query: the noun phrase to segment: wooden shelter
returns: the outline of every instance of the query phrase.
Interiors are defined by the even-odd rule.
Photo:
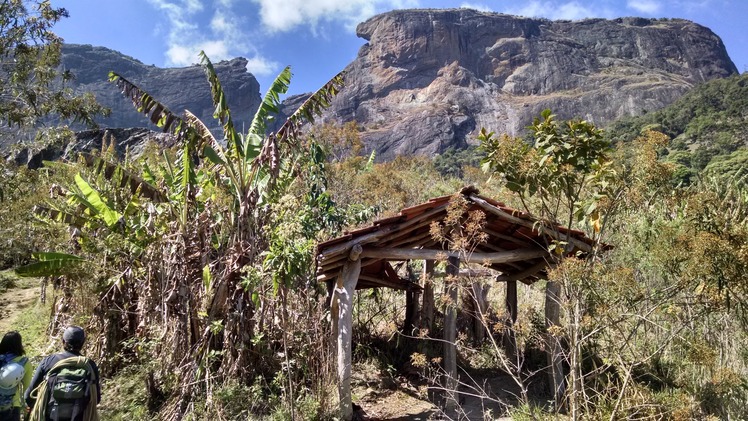
[[[425,203],[404,209],[396,216],[375,221],[371,226],[351,231],[340,237],[319,244],[317,250],[317,281],[327,283],[331,296],[333,333],[337,338],[337,353],[341,417],[350,419],[352,412],[350,385],[351,361],[352,300],[355,289],[386,287],[407,291],[409,304],[423,287],[400,277],[391,265],[391,261],[424,260],[426,271],[432,271],[435,261],[447,261],[447,275],[460,275],[459,263],[478,263],[497,272],[495,280],[507,282],[506,306],[512,322],[517,321],[517,280],[529,284],[546,276],[546,270],[559,259],[548,254],[548,245],[555,239],[566,243],[565,256],[580,251],[584,254],[592,252],[593,242],[581,232],[562,227],[542,225],[531,215],[512,209],[499,202],[483,196],[473,187],[466,187],[456,194],[464,198],[465,214],[479,209],[486,217],[482,225],[485,241],[481,242],[469,253],[451,251],[440,242],[434,239],[431,230],[432,224],[444,224],[453,195],[434,198]],[[456,309],[449,305],[444,316],[444,368],[447,374],[446,389],[457,390],[456,347]],[[546,316],[548,324],[557,324],[559,320],[558,286],[550,281],[546,295]],[[550,357],[551,375],[557,394],[563,391],[560,352],[558,348]],[[423,312],[433,312],[433,290],[424,292]],[[457,304],[458,294],[456,285],[446,283],[444,292]],[[446,407],[457,403],[448,399]]]

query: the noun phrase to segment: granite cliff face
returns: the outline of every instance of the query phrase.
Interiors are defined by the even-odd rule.
[[[137,60],[107,48],[84,45],[66,44],[63,49],[62,61],[64,68],[70,69],[75,76],[73,87],[79,92],[89,91],[95,93],[97,101],[113,110],[109,118],[101,118],[97,121],[102,127],[119,128],[142,127],[157,129],[145,116],[137,112],[130,101],[123,96],[114,84],[107,81],[109,72],[114,71],[142,88],[174,112],[180,115],[186,108],[219,133],[219,126],[212,116],[214,108],[210,96],[210,87],[201,66],[194,66],[183,68],[161,68],[146,65]],[[246,70],[247,60],[242,57],[213,64],[227,94],[234,121],[237,127],[248,126],[261,101],[258,81]]]
[[[685,20],[655,20],[639,18],[593,19],[572,22],[525,18],[463,9],[451,10],[399,10],[376,16],[357,26],[358,36],[368,41],[347,69],[347,86],[335,100],[327,115],[327,121],[359,121],[367,148],[376,150],[380,159],[389,159],[399,154],[431,155],[442,152],[450,146],[460,148],[472,142],[481,126],[500,133],[518,134],[546,107],[562,118],[581,117],[602,126],[620,117],[641,114],[670,104],[695,85],[711,79],[724,77],[737,72],[720,39],[707,28]]]
[[[666,106],[701,82],[738,73],[719,38],[707,28],[685,20],[656,20],[639,18],[591,19],[576,22],[526,18],[464,9],[444,10],[400,10],[378,15],[357,26],[358,36],[368,41],[360,50],[357,58],[347,66],[347,85],[335,99],[324,120],[330,122],[358,121],[366,148],[377,151],[377,158],[386,160],[400,154],[435,155],[450,147],[463,148],[475,141],[475,135],[482,126],[499,133],[520,134],[543,109],[549,108],[562,119],[581,117],[601,126],[621,117],[637,115]],[[99,102],[112,109],[112,116],[99,121],[104,128],[153,127],[106,78],[110,69],[133,81],[178,114],[187,108],[220,134],[220,129],[214,119],[208,84],[200,66],[165,69],[149,66],[112,50],[88,45],[66,45],[63,50],[63,66],[75,73],[74,89],[94,92]],[[237,127],[246,127],[261,101],[260,88],[254,76],[247,72],[245,58],[215,64]],[[302,95],[285,100],[278,121],[282,121],[305,99]]]

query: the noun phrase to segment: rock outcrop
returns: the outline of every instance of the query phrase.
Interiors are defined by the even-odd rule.
[[[376,149],[379,159],[389,159],[399,154],[433,155],[451,147],[462,148],[471,143],[480,127],[517,136],[544,109],[549,108],[561,118],[583,118],[602,126],[620,117],[641,114],[670,104],[695,85],[711,79],[724,77],[737,72],[720,39],[709,29],[686,20],[629,18],[611,20],[555,21],[527,18],[463,9],[449,10],[399,10],[375,16],[357,27],[358,36],[368,41],[347,69],[347,86],[335,100],[326,120],[345,121],[356,120],[363,129],[362,135],[368,149]]]
[[[142,88],[175,113],[181,115],[186,108],[198,117],[212,129],[220,134],[220,126],[212,116],[214,109],[212,103],[209,85],[201,66],[193,66],[182,68],[162,68],[146,65],[137,60],[107,48],[88,45],[65,44],[63,48],[62,59],[63,66],[74,74],[73,88],[78,92],[93,92],[100,103],[112,110],[111,117],[96,120],[102,127],[113,128],[143,127],[157,129],[145,116],[137,112],[132,103],[124,97],[113,83],[108,82],[108,75],[110,71],[116,72]],[[233,119],[237,127],[248,126],[261,101],[259,84],[253,75],[246,70],[247,60],[243,58],[237,58],[213,64],[227,96]]]
[[[80,152],[90,152],[96,149],[101,150],[105,145],[114,144],[115,148],[114,153],[121,158],[128,154],[132,157],[141,155],[150,144],[159,149],[166,149],[176,144],[176,138],[168,133],[162,133],[143,128],[113,128],[107,129],[84,130],[75,133],[75,139],[71,141],[57,142],[52,142],[41,147],[26,146],[10,154],[5,158],[32,169],[43,167],[43,161],[53,161],[61,159],[70,160],[75,160]]]

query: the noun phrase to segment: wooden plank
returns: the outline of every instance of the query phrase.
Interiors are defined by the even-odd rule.
[[[489,204],[489,203],[475,195],[471,195],[470,198],[472,200],[483,209],[492,214],[500,218],[512,223],[532,229],[534,225],[533,221],[526,220],[509,214]],[[572,236],[571,232],[567,235],[563,235],[557,229],[550,229],[550,227],[545,227],[548,228],[543,234],[560,241],[566,241],[582,251],[588,252],[592,252],[592,247],[588,244]]]
[[[480,264],[487,263],[495,264],[500,263],[509,263],[519,261],[534,259],[548,255],[546,250],[537,248],[521,249],[502,252],[490,253],[472,253],[465,256],[460,256],[464,253],[429,249],[383,248],[379,248],[365,247],[362,253],[362,257],[368,258],[392,260],[442,260],[449,257],[462,257],[466,263],[476,263]]]
[[[496,281],[506,282],[517,281],[521,281],[527,278],[535,275],[548,267],[550,267],[553,263],[549,263],[546,259],[541,259],[540,261],[525,269],[519,272],[514,273],[507,275],[501,275],[496,277]]]
[[[507,281],[505,287],[505,308],[509,317],[508,317],[505,328],[506,333],[504,336],[504,348],[510,359],[515,360],[517,351],[516,344],[516,337],[514,328],[517,318],[517,281]]]
[[[432,260],[426,260],[424,263],[424,267],[422,277],[422,284],[423,291],[421,317],[421,327],[429,332],[431,332],[433,328],[435,301],[434,297],[433,276],[435,262]]]
[[[445,204],[402,223],[382,227],[376,231],[359,237],[355,237],[348,241],[325,250],[320,250],[318,258],[322,258],[345,252],[351,248],[356,243],[363,245],[375,242],[393,232],[399,231],[408,228],[445,210],[447,205]]]
[[[482,230],[494,238],[496,238],[511,242],[515,244],[520,245],[524,247],[528,247],[531,245],[529,242],[521,240],[515,237],[508,235],[502,234],[496,231],[486,228]]]
[[[422,240],[431,238],[431,233],[429,231],[414,236],[409,232],[405,233],[401,238],[395,237],[389,242],[383,244],[387,247],[400,247],[407,244],[411,247],[418,246],[418,247],[422,246],[421,241]]]

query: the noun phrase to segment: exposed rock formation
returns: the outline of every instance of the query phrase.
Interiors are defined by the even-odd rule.
[[[686,20],[653,20],[640,18],[592,19],[574,22],[524,18],[464,9],[451,10],[399,10],[376,16],[358,26],[357,35],[368,41],[347,69],[347,86],[334,101],[327,118],[342,121],[357,120],[364,129],[362,134],[368,149],[376,149],[379,159],[389,159],[398,154],[436,154],[451,146],[465,148],[480,127],[517,135],[546,107],[562,118],[581,117],[602,126],[621,116],[636,115],[668,105],[696,84],[738,72],[720,39],[708,29]]]
[[[101,149],[104,144],[114,143],[116,154],[121,157],[128,153],[132,156],[139,156],[151,144],[161,149],[173,146],[177,139],[169,133],[161,133],[142,128],[112,128],[114,129],[86,130],[75,133],[75,140],[63,143],[50,143],[41,148],[25,147],[9,155],[7,159],[13,160],[16,164],[26,166],[32,169],[40,168],[45,160],[52,161],[60,159],[75,160],[79,152],[90,152],[95,149]]]
[[[174,112],[180,115],[186,108],[219,133],[219,125],[212,117],[214,109],[210,95],[210,87],[202,68],[198,66],[165,69],[146,65],[137,60],[107,48],[84,45],[66,44],[63,48],[62,62],[64,67],[71,70],[75,77],[73,85],[78,92],[90,91],[94,93],[98,101],[112,110],[111,116],[97,120],[102,127],[122,128],[131,127],[143,127],[157,129],[144,116],[136,111],[131,102],[122,95],[114,84],[107,81],[109,72],[114,71],[142,88]],[[227,96],[233,119],[237,127],[248,126],[261,101],[258,81],[246,70],[247,60],[243,58],[237,58],[233,60],[213,63]]]

